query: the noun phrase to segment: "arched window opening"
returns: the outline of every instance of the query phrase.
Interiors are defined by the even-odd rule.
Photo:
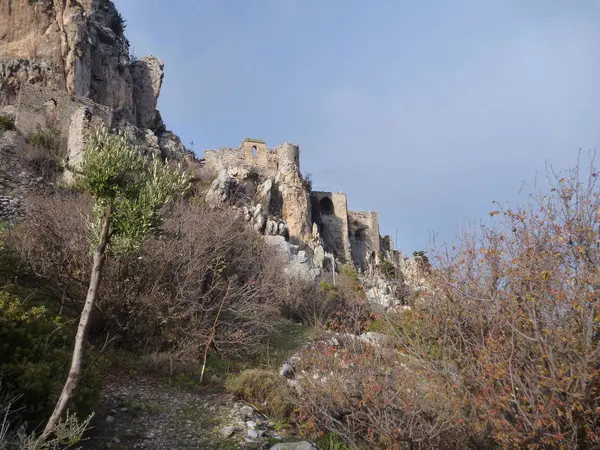
[[[257,148],[258,147],[254,146],[252,148],[252,156],[254,159],[257,155]]]
[[[321,214],[328,215],[334,214],[334,206],[332,201],[329,197],[325,197],[320,200],[320,204]]]

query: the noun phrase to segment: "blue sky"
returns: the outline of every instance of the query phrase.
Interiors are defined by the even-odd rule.
[[[578,150],[600,149],[600,0],[170,0],[115,0],[127,23],[126,33],[136,57],[153,54],[164,61],[166,73],[158,106],[166,123],[187,144],[193,141],[197,155],[208,149],[238,146],[245,136],[264,139],[270,147],[287,141],[300,145],[302,171],[311,173],[315,189],[347,192],[350,210],[378,210],[382,234],[398,235],[396,246],[406,253],[429,247],[432,233],[437,233],[437,243],[450,240],[460,228],[486,219],[494,200],[516,202],[534,189],[534,178],[543,176],[546,161],[561,169],[575,165]]]

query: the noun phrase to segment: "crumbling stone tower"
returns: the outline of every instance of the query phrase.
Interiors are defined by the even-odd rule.
[[[332,192],[308,191],[300,173],[300,154],[298,145],[286,143],[269,150],[263,140],[245,138],[238,148],[223,148],[219,150],[206,150],[204,160],[206,169],[216,174],[222,171],[238,172],[235,168],[242,168],[258,172],[264,177],[273,179],[274,191],[271,200],[270,212],[282,216],[287,222],[291,241],[300,242],[315,246],[315,237],[319,240],[325,251],[334,254],[338,259],[350,263],[363,272],[372,273],[383,255],[390,253],[392,245],[390,236],[382,238],[379,234],[379,224],[377,212],[356,212],[348,210],[346,193],[340,192]],[[316,236],[312,231],[314,227]]]

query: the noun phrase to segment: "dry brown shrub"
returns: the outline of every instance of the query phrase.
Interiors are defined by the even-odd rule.
[[[600,285],[600,249],[598,245],[600,229],[600,193],[595,167],[589,169],[578,167],[563,174],[549,173],[550,191],[533,196],[530,205],[513,209],[500,207],[489,215],[500,217],[496,228],[484,228],[478,233],[465,233],[457,247],[437,254],[439,268],[436,274],[436,284],[441,291],[416,309],[422,322],[429,324],[418,339],[403,339],[409,349],[423,361],[428,361],[423,343],[436,343],[439,359],[454,362],[458,376],[464,381],[465,392],[471,399],[471,415],[478,430],[488,430],[495,441],[504,447],[547,448],[594,448],[600,445],[600,350],[598,343],[600,316],[597,296]]]
[[[5,236],[5,244],[17,257],[17,261],[20,267],[15,267],[16,282],[39,288],[47,293],[49,299],[54,300],[63,312],[76,314],[81,308],[87,287],[87,279],[91,265],[88,240],[87,223],[93,200],[88,196],[77,193],[62,192],[54,195],[36,196],[27,198],[27,218],[16,227],[8,230]]]
[[[248,357],[262,351],[262,344],[281,321],[281,308],[285,300],[283,287],[291,284],[283,277],[277,257],[265,244],[263,240],[229,209],[211,209],[192,201],[172,206],[167,212],[160,234],[147,239],[137,252],[118,258],[108,258],[91,333],[92,338],[112,341],[126,348],[148,352],[161,352],[179,361],[199,361],[208,348],[222,357]],[[52,292],[55,299],[74,314],[78,311],[85,293],[90,264],[87,222],[92,200],[79,194],[61,195],[31,199],[31,213],[26,221],[10,232],[7,243],[28,266],[27,281],[37,283]]]
[[[337,337],[335,344],[330,341],[317,343],[303,351],[295,368],[299,378],[300,393],[298,403],[299,419],[306,433],[330,432],[341,437],[347,444],[360,448],[386,449],[405,448],[462,448],[470,446],[461,412],[464,401],[459,392],[449,380],[399,354],[392,348],[376,346],[355,340],[349,341]]]
[[[597,298],[600,287],[600,191],[594,166],[587,170],[578,167],[561,175],[550,174],[550,191],[533,196],[529,205],[518,208],[499,208],[489,214],[500,219],[496,227],[463,234],[457,244],[435,254],[430,290],[408,312],[385,316],[383,330],[394,338],[397,350],[317,347],[304,356],[304,370],[321,373],[317,379],[308,376],[300,382],[304,393],[300,399],[304,417],[318,431],[333,431],[350,443],[369,448],[474,448],[591,449],[600,446],[600,311]]]

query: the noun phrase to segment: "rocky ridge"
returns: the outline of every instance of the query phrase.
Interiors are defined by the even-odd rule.
[[[178,137],[167,129],[156,107],[164,76],[164,64],[157,58],[151,55],[138,59],[131,57],[129,43],[124,35],[125,23],[111,0],[85,0],[70,2],[59,0],[0,0],[0,112],[13,114],[20,86],[25,83],[38,85],[54,89],[65,90],[74,95],[88,98],[97,103],[111,108],[114,113],[113,123],[140,147],[149,151],[159,153],[166,158],[189,161],[193,160],[193,155],[187,150]]]

